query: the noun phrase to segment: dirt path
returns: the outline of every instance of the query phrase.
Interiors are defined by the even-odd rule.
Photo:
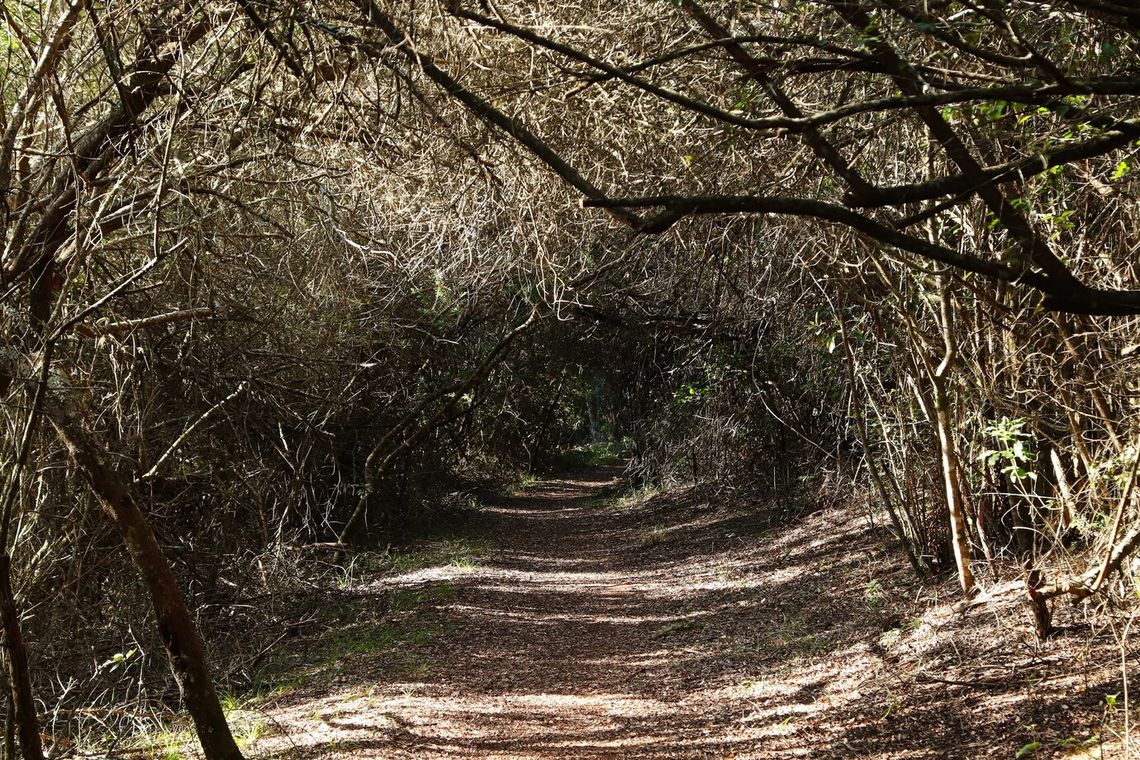
[[[250,754],[273,757],[447,758],[790,757],[974,757],[997,748],[1004,758],[1031,742],[1083,741],[1099,728],[1086,725],[1108,683],[1084,682],[1091,706],[1074,713],[1073,680],[1024,684],[1050,661],[1038,653],[998,651],[948,606],[931,606],[924,616],[903,617],[899,605],[906,574],[867,517],[836,510],[802,514],[786,509],[741,513],[707,503],[695,489],[620,510],[607,493],[618,471],[602,470],[586,476],[544,481],[521,495],[486,506],[478,530],[488,546],[476,560],[466,556],[389,573],[355,590],[359,603],[330,626],[343,626],[342,646],[324,656],[324,666],[261,712],[269,730]],[[1012,615],[999,601],[985,614]]]

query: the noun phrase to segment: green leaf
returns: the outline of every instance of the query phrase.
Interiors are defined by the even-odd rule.
[[[1042,745],[1037,740],[1024,745],[1015,753],[1015,758],[1024,758],[1040,749]]]

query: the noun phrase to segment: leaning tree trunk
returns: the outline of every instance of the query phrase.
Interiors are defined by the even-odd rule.
[[[120,474],[105,463],[96,440],[86,431],[75,414],[61,405],[53,404],[48,407],[48,417],[104,508],[118,526],[132,559],[149,591],[161,636],[205,755],[210,760],[241,760],[242,755],[231,733],[216,693],[203,645],[186,603],[146,516]]]
[[[935,415],[941,450],[941,463],[950,522],[952,546],[960,584],[964,593],[969,597],[976,592],[975,580],[970,564],[971,554],[959,478],[959,465],[954,437],[948,389],[948,376],[957,356],[957,345],[954,333],[952,299],[947,276],[943,276],[940,310],[944,345],[944,357],[931,378],[934,391]]]
[[[0,550],[0,623],[3,627],[5,646],[8,651],[8,660],[11,719],[18,735],[22,756],[27,760],[42,760],[44,756],[41,738],[39,734],[34,700],[32,694],[27,653],[24,645],[17,608],[10,584],[10,555]]]
[[[7,651],[8,691],[7,697],[8,713],[4,749],[6,758],[14,758],[14,733],[18,733],[22,754],[25,760],[41,760],[44,756],[31,683],[30,668],[22,631],[19,611],[11,586],[11,556],[8,549],[13,509],[31,451],[33,439],[42,415],[51,363],[53,344],[49,343],[44,348],[38,381],[32,394],[29,408],[10,468],[3,493],[0,497],[0,619]],[[0,366],[0,392],[10,387],[12,378],[7,366]]]
[[[935,394],[935,407],[938,431],[941,448],[941,466],[950,521],[952,551],[954,555],[959,581],[965,595],[972,595],[975,591],[975,581],[970,564],[970,552],[968,535],[961,494],[959,487],[959,467],[955,445],[948,396],[945,386],[945,376],[936,376],[934,380]]]

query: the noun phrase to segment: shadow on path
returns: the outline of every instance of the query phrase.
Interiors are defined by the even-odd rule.
[[[551,480],[485,508],[482,529],[491,537],[489,553],[473,566],[437,566],[385,576],[363,592],[391,600],[411,595],[432,632],[349,654],[307,694],[266,710],[273,734],[257,744],[257,756],[281,758],[474,758],[975,757],[996,746],[1009,758],[1024,742],[1025,726],[1062,712],[1065,686],[1038,688],[1027,702],[1024,679],[981,689],[918,681],[916,674],[940,661],[932,648],[915,655],[935,633],[949,636],[960,658],[986,643],[953,639],[954,620],[903,616],[892,599],[908,582],[884,536],[861,515],[834,509],[800,516],[708,504],[697,489],[662,495],[619,510],[611,493],[618,470],[606,469]],[[1058,736],[1084,728],[1060,725]]]

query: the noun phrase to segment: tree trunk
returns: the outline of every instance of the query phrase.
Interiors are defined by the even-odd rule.
[[[953,552],[960,584],[964,593],[969,596],[975,593],[975,581],[970,565],[970,552],[967,528],[959,486],[959,468],[945,380],[941,375],[934,378],[936,419],[941,449],[941,460],[946,499],[949,512],[951,535],[951,547]]]
[[[23,641],[18,612],[11,589],[10,576],[11,559],[7,552],[0,551],[0,622],[3,628],[8,657],[10,700],[10,718],[18,735],[23,758],[27,760],[43,760],[44,756],[31,687],[27,654]]]
[[[10,690],[5,693],[5,706],[6,708],[4,730],[3,760],[15,760],[16,756],[16,751],[14,715],[14,707]]]
[[[957,351],[956,337],[954,333],[952,297],[947,276],[943,276],[940,308],[945,355],[931,379],[934,392],[935,415],[941,451],[942,472],[950,521],[952,547],[960,584],[964,593],[971,597],[976,591],[975,581],[970,564],[971,554],[960,488],[958,458],[954,439],[947,377],[955,362]]]
[[[187,708],[193,720],[204,753],[208,760],[241,760],[242,756],[229,728],[211,677],[203,645],[187,605],[146,516],[120,475],[103,461],[98,444],[83,428],[76,416],[58,403],[48,406],[48,417],[104,508],[117,525],[134,563],[147,586],[156,615],[160,635],[166,648]]]
[[[1057,482],[1060,495],[1060,512],[1057,529],[1058,535],[1063,541],[1068,534],[1074,522],[1074,503],[1072,491],[1065,469],[1055,446],[1049,446],[1049,458]]]

